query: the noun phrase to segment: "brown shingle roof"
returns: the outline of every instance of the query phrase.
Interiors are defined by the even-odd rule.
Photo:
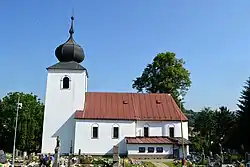
[[[173,141],[168,138],[169,137],[159,136],[151,136],[149,137],[126,137],[126,143],[129,144],[173,144]]]
[[[86,92],[85,107],[83,111],[77,111],[75,117],[78,119],[107,119],[126,120],[130,120],[165,121],[163,120],[170,121],[181,120],[186,121],[188,120],[186,116],[181,112],[174,100],[170,95],[166,94],[162,94],[130,93],[119,93],[97,92]]]
[[[129,144],[172,144],[181,145],[182,143],[182,138],[178,137],[173,138],[166,136],[154,136],[146,137],[138,136],[136,137],[126,137],[125,140],[126,138],[126,143]],[[183,138],[185,146],[186,145],[193,144],[190,141],[184,138]]]

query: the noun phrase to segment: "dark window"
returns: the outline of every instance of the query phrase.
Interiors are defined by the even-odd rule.
[[[154,147],[148,147],[148,153],[153,153],[154,151]]]
[[[139,153],[144,153],[145,151],[145,147],[139,147]]]
[[[170,137],[174,137],[174,127],[170,127],[169,130],[169,135]]]
[[[163,147],[157,147],[156,150],[157,153],[162,153],[163,151]]]
[[[149,135],[149,127],[144,127],[144,137],[148,137]]]
[[[119,127],[113,127],[113,138],[118,138],[119,136]]]
[[[69,83],[70,81],[68,77],[64,77],[63,80],[63,89],[69,89]]]
[[[92,132],[92,138],[98,138],[98,127],[93,127]]]

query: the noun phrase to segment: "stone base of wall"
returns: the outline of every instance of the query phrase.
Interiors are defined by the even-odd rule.
[[[165,155],[167,154],[163,155],[128,155],[128,158],[139,159],[173,159],[173,155],[171,154]]]

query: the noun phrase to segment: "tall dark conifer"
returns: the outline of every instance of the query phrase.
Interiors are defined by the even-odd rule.
[[[238,144],[242,145],[242,150],[250,152],[250,114],[250,76],[247,81],[245,83],[244,89],[242,90],[238,105],[239,109],[237,112],[238,116],[238,129],[240,141],[241,143]]]

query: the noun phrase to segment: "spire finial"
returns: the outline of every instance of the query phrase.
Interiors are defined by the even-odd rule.
[[[74,34],[74,25],[73,27],[74,19],[74,8],[72,11],[71,22],[71,26],[69,32],[71,36]]]

